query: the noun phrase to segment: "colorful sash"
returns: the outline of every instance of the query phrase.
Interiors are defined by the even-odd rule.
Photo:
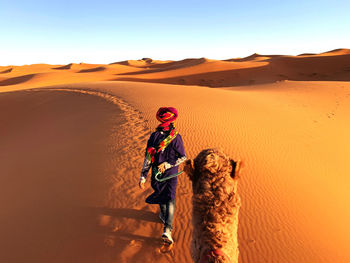
[[[146,158],[148,162],[149,166],[150,165],[154,162],[154,158],[155,154],[164,150],[176,137],[178,133],[176,129],[175,128],[171,130],[169,136],[167,136],[164,140],[160,142],[159,146],[157,148],[153,147],[152,146],[147,148],[146,154]]]

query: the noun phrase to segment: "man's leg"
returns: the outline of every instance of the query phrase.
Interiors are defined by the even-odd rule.
[[[159,216],[162,222],[165,224],[166,220],[166,213],[167,207],[166,209],[167,205],[165,204],[159,204],[160,209],[160,213]]]
[[[173,223],[175,208],[175,199],[166,203],[166,212],[164,228],[164,232],[162,235],[163,240],[168,243],[170,244],[174,242],[173,241],[171,234],[173,227]]]
[[[173,222],[175,210],[175,198],[174,200],[167,202],[166,207],[165,221],[164,230],[169,229],[171,232],[173,228]]]

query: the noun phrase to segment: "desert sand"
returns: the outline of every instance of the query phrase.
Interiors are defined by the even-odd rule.
[[[177,61],[156,61],[147,58],[135,61],[123,61],[106,65],[80,64],[54,65],[42,64],[0,67],[0,165],[1,169],[0,184],[0,256],[1,262],[190,262],[191,218],[191,184],[186,175],[179,175],[174,232],[175,247],[171,253],[159,253],[159,242],[162,226],[158,218],[158,208],[144,203],[145,197],[151,193],[150,185],[144,192],[137,187],[148,136],[158,124],[155,118],[156,110],[162,106],[174,106],[180,111],[176,126],[183,138],[188,158],[194,158],[203,148],[220,147],[232,158],[243,160],[246,166],[239,183],[239,191],[242,201],[239,219],[238,237],[241,262],[350,262],[350,210],[349,206],[350,138],[350,49],[339,49],[319,54],[303,54],[296,56],[254,54],[246,58],[229,59],[224,61],[202,58]]]

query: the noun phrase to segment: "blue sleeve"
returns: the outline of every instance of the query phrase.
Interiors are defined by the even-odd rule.
[[[152,133],[148,140],[145,152],[144,162],[142,168],[141,173],[141,177],[147,178],[147,175],[151,167],[151,163],[147,160],[146,155],[147,157],[147,148],[151,146],[152,140]]]
[[[174,141],[174,148],[176,152],[176,160],[172,167],[177,166],[178,166],[182,163],[187,159],[185,151],[184,146],[181,135],[179,133]]]
[[[180,158],[186,156],[186,155],[183,142],[182,138],[180,134],[178,134],[176,140],[174,142],[174,148],[176,152],[178,157]]]

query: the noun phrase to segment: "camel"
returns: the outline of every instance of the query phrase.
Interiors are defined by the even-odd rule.
[[[237,263],[239,254],[237,237],[238,223],[238,215],[241,204],[239,195],[237,193],[237,183],[242,162],[233,160],[228,157],[219,149],[205,149],[199,153],[197,157],[193,160],[187,160],[184,167],[184,171],[192,182],[193,195],[192,200],[193,208],[192,215],[193,233],[191,247],[191,255],[195,263]]]

